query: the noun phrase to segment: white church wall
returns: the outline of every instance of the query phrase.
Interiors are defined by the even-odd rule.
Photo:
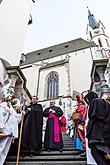
[[[83,50],[68,54],[71,56],[70,61],[70,81],[71,91],[71,95],[73,94],[73,90],[75,90],[79,92],[81,92],[90,88],[90,84],[91,80],[90,78],[92,63],[92,61],[90,49],[87,49]]]
[[[26,85],[31,94],[32,95],[36,95],[37,94],[37,90],[38,76],[39,67],[36,66],[38,65],[32,65],[34,66],[24,69],[22,69],[22,71],[26,78],[27,82],[27,84]]]
[[[32,0],[3,0],[0,5],[0,43],[0,57],[5,59],[6,60],[12,65],[18,65],[19,63],[24,42],[25,33],[27,28],[30,15],[30,13],[32,6]]]
[[[65,69],[65,67],[63,66],[58,66],[58,67],[46,69],[41,71],[40,74],[39,85],[39,89],[38,96],[41,100],[46,99],[45,92],[46,94],[45,84],[46,80],[46,76],[52,71],[56,71],[58,73],[59,77],[59,96],[63,96],[62,95],[66,96],[67,94],[67,75]]]

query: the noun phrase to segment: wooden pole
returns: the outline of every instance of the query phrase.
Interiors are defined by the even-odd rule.
[[[24,114],[23,115],[20,128],[20,134],[19,138],[18,147],[17,156],[16,165],[18,165],[20,156],[20,152],[21,142],[22,134],[23,126]]]

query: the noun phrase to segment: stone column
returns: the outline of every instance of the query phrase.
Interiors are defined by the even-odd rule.
[[[70,82],[70,75],[69,62],[69,58],[68,61],[65,65],[65,69],[67,74],[67,96],[70,96],[71,95]]]
[[[103,66],[99,66],[96,70],[96,71],[98,74],[100,78],[100,82],[101,92],[104,91],[102,92],[106,92],[107,89],[108,91],[108,87],[105,77],[105,67]]]
[[[37,84],[36,85],[33,91],[33,95],[37,95],[38,97],[39,84],[40,74],[40,70],[39,70],[41,66],[40,64],[34,64],[32,65],[33,77],[32,78],[33,84]]]
[[[21,96],[19,95],[23,94],[23,82],[17,82],[16,86],[15,87],[15,93],[17,96]]]
[[[9,91],[12,95],[13,94],[15,93],[15,86],[17,79],[18,81],[18,76],[14,74],[10,74],[11,84],[10,82]]]
[[[70,79],[70,68],[69,64],[70,56],[67,55],[65,59],[66,62],[67,60],[67,63],[65,63],[65,68],[67,75],[67,96],[70,96],[66,98],[66,110],[65,114],[68,119],[69,115],[71,115],[72,111],[72,107],[71,100],[70,95],[71,97],[71,92]]]
[[[33,73],[33,84],[36,84],[36,86],[34,89],[33,94],[38,96],[39,94],[39,88],[40,74],[40,69],[47,65],[47,63],[45,63],[42,61],[41,63],[37,63],[32,65]],[[36,91],[35,90],[36,87]]]

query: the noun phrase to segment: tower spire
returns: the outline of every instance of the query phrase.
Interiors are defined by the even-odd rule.
[[[107,35],[105,26],[103,24],[101,21],[102,20],[99,20],[97,21],[94,16],[91,12],[87,6],[88,12],[88,21],[86,33],[87,37],[87,40],[94,42],[98,47],[99,50],[103,50],[102,49],[106,50],[110,50],[109,36]]]
[[[97,22],[94,16],[91,12],[87,6],[88,10],[88,18],[89,24],[88,24],[92,29],[96,29],[99,28],[99,22]]]

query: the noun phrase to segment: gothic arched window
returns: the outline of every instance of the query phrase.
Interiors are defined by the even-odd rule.
[[[58,97],[59,89],[59,77],[57,72],[53,71],[51,71],[47,76],[46,80],[46,84],[47,90],[46,88],[47,92],[46,91],[47,94],[47,99],[50,99]]]

